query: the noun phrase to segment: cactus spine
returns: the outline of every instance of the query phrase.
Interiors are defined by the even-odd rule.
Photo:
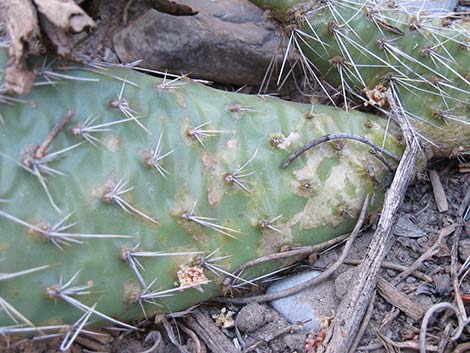
[[[72,324],[120,325],[129,328],[125,322],[158,312],[177,311],[219,294],[224,274],[250,259],[278,251],[282,245],[297,246],[321,242],[350,231],[367,193],[372,196],[373,209],[380,207],[389,172],[380,160],[369,153],[370,147],[350,140],[322,144],[304,154],[286,169],[280,167],[282,161],[304,143],[326,134],[340,132],[361,135],[380,145],[399,156],[403,147],[393,135],[386,136],[386,121],[361,112],[346,113],[336,108],[284,102],[278,99],[218,91],[182,77],[159,79],[126,68],[86,67],[42,60],[35,61],[38,80],[32,92],[21,100],[2,94],[0,137],[0,274],[0,331],[7,333],[48,331],[45,326],[70,329]],[[250,276],[266,273],[269,268],[257,268]],[[6,54],[1,52],[1,61],[5,64]]]
[[[456,157],[470,153],[470,75],[469,67],[470,51],[470,28],[465,18],[458,19],[442,14],[411,13],[390,1],[349,0],[285,1],[253,0],[255,4],[272,10],[274,16],[280,21],[288,39],[290,48],[295,48],[298,59],[314,70],[306,72],[316,79],[325,79],[345,96],[345,107],[349,105],[350,100],[358,100],[367,105],[372,105],[381,110],[388,109],[387,90],[398,103],[402,114],[412,122],[416,135],[431,145],[435,155]]]

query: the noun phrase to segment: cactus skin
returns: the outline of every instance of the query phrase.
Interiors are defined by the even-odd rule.
[[[220,248],[215,256],[231,256],[216,264],[228,271],[253,258],[279,251],[281,245],[298,246],[322,242],[351,230],[367,193],[372,195],[372,209],[378,210],[383,198],[383,186],[390,175],[383,164],[369,154],[369,147],[353,141],[340,144],[326,143],[306,153],[285,170],[280,168],[281,161],[303,144],[314,138],[333,132],[347,132],[365,136],[379,145],[383,142],[386,122],[364,113],[352,112],[348,115],[339,109],[285,102],[275,98],[252,96],[219,91],[184,79],[172,83],[123,68],[90,71],[85,68],[65,69],[63,64],[57,63],[49,70],[76,77],[100,80],[95,82],[56,78],[58,84],[37,86],[21,103],[0,106],[3,123],[0,127],[0,244],[0,273],[7,274],[49,265],[40,271],[0,281],[0,298],[11,305],[34,325],[73,324],[84,313],[62,299],[48,296],[61,279],[63,284],[78,274],[70,286],[93,285],[82,295],[69,295],[89,307],[97,302],[96,311],[125,322],[143,317],[139,303],[129,299],[143,289],[136,274],[122,258],[122,251],[136,246],[138,251],[186,252],[201,251],[205,256]],[[26,146],[41,143],[67,111],[75,113],[72,119],[50,144],[48,154],[82,143],[46,164],[65,175],[47,175],[47,189],[62,215],[53,206],[38,178],[17,164]],[[197,255],[142,257],[138,259],[145,269],[139,271],[147,285],[157,278],[150,291],[177,288],[177,273],[183,265],[192,266]],[[203,293],[193,288],[175,292],[173,296],[154,300],[158,305],[144,304],[147,314],[180,310],[220,294],[222,277],[203,269],[210,283],[202,285]],[[110,104],[124,86],[119,77],[135,84],[125,84],[122,95],[145,129],[132,120],[108,127],[110,131],[93,133],[100,141],[94,145],[73,135],[71,131],[75,124],[91,116],[97,117],[94,125],[125,119],[125,115]],[[39,226],[58,222],[73,211],[66,223],[80,222],[64,232],[72,233],[128,235],[132,238],[104,238],[80,239],[84,244],[62,244],[62,250],[36,231],[29,229],[11,217]],[[115,202],[105,202],[103,194],[124,177],[132,190],[122,194],[128,213]],[[147,166],[145,160],[161,134],[161,155],[174,151],[159,161],[168,174]],[[215,218],[212,222],[225,227],[224,234],[182,218],[196,204],[194,215]],[[237,180],[248,190],[227,181],[227,174],[254,157],[242,172],[250,174]],[[217,130],[208,137],[199,136],[204,146],[190,136],[190,128],[206,124],[198,130]],[[390,135],[384,147],[401,156],[402,144]],[[259,228],[260,221],[280,216],[273,226],[282,232]],[[15,324],[5,311],[0,311],[0,327]],[[109,321],[92,314],[93,325],[110,325]],[[279,132],[289,137],[277,146]],[[270,269],[262,267],[251,275],[264,273]],[[4,51],[0,62],[7,62]]]
[[[299,4],[302,0],[250,0],[250,2],[261,8],[266,9],[272,10],[274,14],[274,16],[282,17],[292,6]]]
[[[402,107],[405,115],[409,118],[417,134],[433,145],[433,153],[438,156],[446,156],[470,152],[470,72],[468,64],[470,60],[470,25],[463,20],[452,22],[438,15],[413,15],[398,7],[385,2],[379,6],[368,0],[285,1],[252,1],[266,8],[271,9],[279,21],[289,25],[283,26],[292,42],[292,47],[296,47],[299,56],[308,59],[324,79],[351,98],[356,99],[353,92],[364,98],[366,103],[387,109],[384,91],[389,88]],[[286,11],[289,5],[293,6]]]

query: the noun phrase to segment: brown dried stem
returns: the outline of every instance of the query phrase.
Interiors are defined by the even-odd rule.
[[[348,139],[357,141],[372,147],[374,152],[372,154],[377,157],[378,157],[377,151],[398,162],[401,159],[391,152],[375,144],[370,140],[362,136],[353,134],[345,133],[332,133],[313,140],[307,143],[301,147],[293,153],[281,164],[282,168],[286,168],[296,159],[301,155],[310,149],[322,143],[333,140],[340,139]],[[382,158],[378,158],[383,162],[386,160]],[[384,163],[389,167],[388,163]]]
[[[47,155],[49,145],[50,145],[57,136],[64,128],[67,123],[71,120],[74,114],[72,111],[68,111],[60,121],[56,124],[52,130],[46,137],[43,142],[39,145],[35,152],[35,158],[39,158],[38,159],[42,158]]]
[[[27,93],[31,88],[35,79],[35,75],[27,70],[26,65],[26,58],[29,50],[33,43],[39,36],[39,31],[37,15],[36,11],[30,0],[0,0],[0,12],[11,40],[9,51],[10,59],[7,67],[5,71],[5,81],[7,89],[12,92],[20,94]]]
[[[6,88],[13,93],[22,94],[28,93],[32,87],[35,79],[35,74],[27,69],[26,59],[33,45],[40,35],[41,30],[46,35],[51,43],[56,47],[59,54],[64,55],[70,53],[72,42],[68,34],[80,32],[87,28],[95,27],[94,21],[72,0],[0,0],[0,10],[11,40],[10,49],[10,58],[5,73]]]
[[[391,262],[384,261],[383,263],[382,261],[381,267],[385,269],[389,269],[401,272],[407,271],[408,267]],[[409,274],[415,277],[415,278],[420,279],[426,282],[431,283],[433,282],[433,279],[429,276],[422,272],[414,270]],[[363,261],[364,260],[356,259],[349,259],[344,261],[345,264],[354,265],[360,265]]]

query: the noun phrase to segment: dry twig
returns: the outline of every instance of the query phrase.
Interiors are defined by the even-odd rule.
[[[385,269],[389,269],[401,272],[407,271],[408,267],[391,262],[386,261],[382,262],[381,267]],[[411,275],[418,279],[422,280],[426,282],[431,283],[433,282],[433,279],[429,276],[422,272],[414,270],[410,275]],[[354,259],[349,259],[344,261],[345,264],[354,265],[360,265],[363,261],[364,260]]]
[[[377,282],[377,288],[382,297],[388,301],[391,304],[399,309],[407,315],[416,321],[422,318],[427,308],[423,305],[412,302],[406,295],[402,293],[392,285],[383,278],[379,276]]]
[[[242,353],[247,353],[251,352],[261,346],[265,345],[278,337],[283,335],[287,333],[290,333],[298,331],[302,328],[303,324],[304,323],[298,323],[300,324],[296,324],[290,325],[270,334],[268,337],[265,337],[261,339],[259,339],[254,343],[242,351]]]
[[[236,276],[240,276],[242,272],[256,265],[271,261],[280,260],[280,259],[297,257],[304,256],[320,252],[333,247],[347,239],[351,235],[348,233],[325,242],[316,245],[299,247],[291,250],[283,251],[277,253],[264,256],[251,260],[241,265],[232,272]],[[223,283],[225,286],[229,286],[235,279],[231,277],[227,277]]]
[[[432,169],[430,170],[429,171],[429,176],[433,190],[434,196],[436,203],[439,212],[445,212],[449,209],[446,195],[440,179],[439,175],[436,170]]]

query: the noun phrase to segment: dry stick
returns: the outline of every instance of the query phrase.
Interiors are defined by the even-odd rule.
[[[190,329],[181,323],[179,321],[178,325],[180,329],[190,337],[193,341],[195,346],[194,349],[195,349],[194,353],[202,353],[202,346],[200,341],[195,332]]]
[[[423,262],[435,255],[438,252],[439,248],[445,237],[449,235],[455,231],[458,226],[459,225],[455,223],[441,229],[437,241],[425,252],[410,266],[404,271],[397,275],[391,282],[392,285],[395,286],[400,282],[407,277],[421,266]]]
[[[440,353],[444,353],[449,342],[451,337],[451,332],[453,329],[453,324],[450,320],[446,325],[444,329],[443,336],[442,334],[438,344],[438,352]]]
[[[453,351],[452,353],[465,353],[470,351],[470,342],[466,342],[466,343],[459,344]]]
[[[415,303],[409,299],[409,297],[397,289],[383,278],[384,277],[379,276],[377,280],[377,288],[381,296],[388,302],[416,321],[422,318],[426,311],[427,307],[421,304]]]
[[[400,349],[417,350],[419,349],[418,344],[414,341],[410,341],[396,342],[389,340],[387,343],[392,346]],[[383,342],[380,343],[377,343],[359,347],[358,351],[362,352],[363,351],[373,351],[378,350],[385,346]],[[438,352],[438,347],[434,345],[428,345],[426,346],[427,352]],[[386,336],[381,336],[384,337]],[[466,352],[461,352],[464,353]]]
[[[384,156],[377,152],[377,150],[373,149],[372,149],[368,152],[372,155],[381,161],[387,168],[390,172],[394,172],[396,168],[393,166],[392,165]]]
[[[293,287],[268,294],[243,298],[217,298],[218,301],[226,303],[245,304],[255,302],[257,303],[275,300],[298,293],[298,292],[317,284],[320,283],[332,275],[344,261],[353,243],[360,231],[366,217],[370,197],[368,194],[364,201],[362,209],[357,222],[350,236],[345,245],[342,253],[339,259],[325,271],[318,276],[313,278]]]
[[[366,330],[372,316],[375,301],[376,297],[376,291],[374,291],[373,296],[365,314],[357,335],[354,342],[353,343],[350,350],[352,352],[356,352],[360,342]]]
[[[270,261],[279,260],[285,258],[311,254],[323,251],[340,243],[349,237],[351,233],[347,233],[335,238],[317,245],[300,247],[295,249],[281,252],[260,257],[249,261],[241,265],[233,271],[233,275],[238,275],[247,269],[256,265]],[[227,277],[224,281],[224,285],[230,285],[235,279],[231,277]]]
[[[107,348],[107,344],[102,344],[93,339],[94,338],[87,337],[83,335],[78,335],[73,342],[79,344],[85,348],[90,350],[91,351],[99,352],[100,351],[106,351],[108,347]]]
[[[433,190],[433,192],[437,207],[439,211],[440,212],[444,212],[448,211],[449,208],[447,198],[443,187],[440,179],[439,175],[436,170],[432,169],[428,172]]]
[[[161,342],[161,335],[159,331],[150,331],[147,335],[144,340],[144,344],[145,343],[153,341],[152,346],[148,349],[138,353],[154,353],[160,344]]]
[[[368,139],[362,136],[353,134],[345,133],[332,133],[313,140],[307,143],[301,147],[293,153],[281,164],[282,168],[286,168],[297,158],[308,150],[322,143],[333,140],[338,139],[349,139],[357,141],[366,144],[371,147],[375,150],[380,152],[398,162],[400,159],[396,155],[389,151],[375,144]],[[382,159],[379,160],[383,161]]]
[[[382,262],[381,267],[385,269],[389,269],[401,272],[407,271],[408,267],[391,262],[386,261]],[[426,282],[432,283],[433,279],[429,276],[419,271],[414,271],[410,274],[418,279],[420,279]],[[352,265],[360,265],[363,261],[364,260],[354,259],[349,259],[344,261],[345,264]]]
[[[387,192],[381,216],[364,262],[358,268],[358,272],[347,296],[342,300],[339,311],[329,332],[329,342],[325,353],[344,353],[348,352],[354,340],[361,322],[372,298],[381,264],[385,256],[385,249],[392,232],[398,210],[403,200],[408,185],[412,177],[414,168],[418,157],[419,145],[418,141],[414,138],[410,124],[399,110],[392,94],[388,93],[388,98],[393,114],[401,125],[407,145],[389,190]]]
[[[417,342],[413,341],[408,341],[396,342],[383,335],[381,336],[382,340],[391,346],[398,349],[399,353],[402,349],[405,350],[418,350],[419,346]],[[426,351],[424,351],[428,353],[431,352],[437,352],[438,350],[438,346],[434,345],[426,345]]]
[[[43,142],[39,145],[35,152],[35,153],[34,157],[38,159],[42,158],[47,155],[47,151],[49,146],[57,136],[63,129],[67,123],[71,120],[74,114],[72,111],[68,111],[62,119],[56,124],[52,130],[46,137]]]

